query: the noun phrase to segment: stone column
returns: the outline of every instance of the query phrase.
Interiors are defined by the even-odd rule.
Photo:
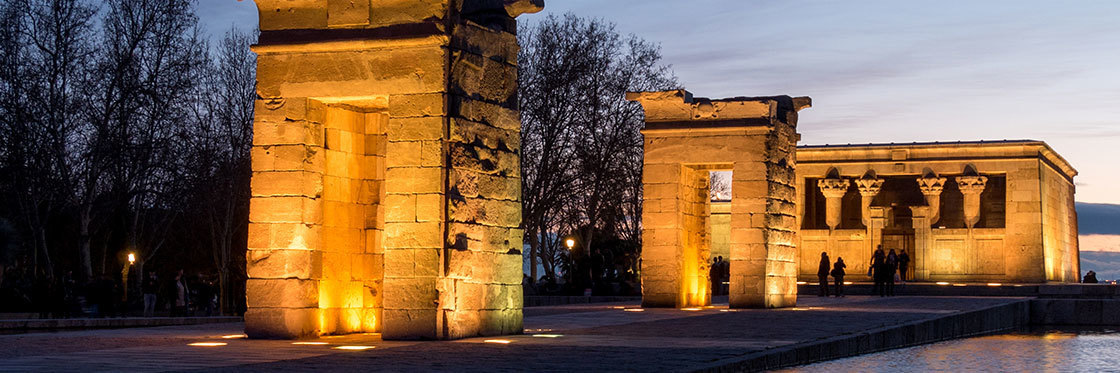
[[[882,244],[882,232],[888,223],[888,208],[880,207],[871,207],[868,209],[870,218],[870,224],[868,227],[869,240],[871,244],[867,253],[867,259],[869,259],[877,246]]]
[[[818,186],[826,198],[826,224],[833,230],[837,228],[840,224],[842,219],[842,200],[850,185],[849,180],[843,179],[822,179],[818,181]]]
[[[980,196],[985,189],[988,178],[984,176],[960,176],[955,179],[959,188],[964,196],[964,214],[967,226],[970,230],[979,221],[980,215]]]
[[[915,232],[915,239],[914,252],[910,253],[911,257],[914,262],[914,269],[913,273],[915,281],[929,281],[930,271],[928,267],[930,250],[932,243],[932,232],[930,219],[929,217],[933,208],[929,206],[911,206],[912,214],[912,221]]]
[[[380,331],[384,339],[447,339],[521,332],[522,234],[520,230],[519,115],[516,109],[517,69],[516,16],[541,9],[541,0],[379,0],[328,1],[256,0],[260,17],[257,78],[258,99],[254,124],[253,175],[248,262],[246,330],[250,337],[296,338],[327,334]]]
[[[876,179],[862,178],[855,180],[861,196],[861,214],[863,223],[866,227],[870,227],[870,213],[869,209],[873,200],[881,190],[885,179]]]
[[[943,191],[945,182],[948,180],[942,177],[929,176],[916,179],[920,189],[925,198],[927,204],[930,208],[929,215],[929,223],[931,226],[939,221],[940,215],[940,196]]]

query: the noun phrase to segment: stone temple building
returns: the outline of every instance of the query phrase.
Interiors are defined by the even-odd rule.
[[[882,245],[885,250],[907,251],[911,258],[910,280],[937,282],[1030,283],[1078,281],[1079,276],[1078,235],[1074,198],[1076,170],[1043,141],[1018,141],[802,146],[798,148],[797,195],[799,238],[799,280],[816,282],[816,271],[821,252],[828,252],[833,261],[843,256],[851,279],[864,282],[873,248]],[[726,208],[717,203],[712,209],[713,235],[725,235]],[[722,255],[721,239],[713,238],[713,255]]]

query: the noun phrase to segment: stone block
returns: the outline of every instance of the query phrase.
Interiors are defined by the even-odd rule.
[[[368,25],[370,21],[370,1],[340,0],[327,0],[327,22],[328,26],[343,26]]]
[[[444,131],[446,119],[439,117],[411,117],[407,118],[390,118],[387,132],[387,138],[389,142],[398,141],[414,141],[437,140],[443,139]],[[386,154],[390,158],[397,155],[391,152]]]
[[[318,327],[319,312],[318,308],[273,308],[251,307],[245,312],[245,331],[250,338],[259,339],[294,339],[303,337],[318,336],[321,331]]]
[[[250,222],[259,223],[293,223],[322,224],[321,204],[319,200],[303,197],[253,197],[250,201]]]
[[[386,310],[434,310],[437,304],[436,277],[416,277],[412,278],[404,277],[400,278],[390,277],[388,270],[383,283],[383,305]],[[390,253],[386,253],[386,260],[390,258]]]
[[[451,119],[450,140],[456,142],[479,145],[492,149],[510,152],[519,152],[521,148],[519,130],[504,129],[486,124],[470,121],[458,118]]]
[[[429,309],[396,309],[386,306],[382,313],[382,338],[388,340],[415,340],[424,339],[429,340],[437,338],[437,310],[433,307]],[[390,298],[390,294],[386,292],[386,301]]]
[[[321,174],[307,171],[270,171],[266,172],[255,172],[252,177],[251,184],[252,196],[259,197],[282,196],[300,196],[314,198],[319,198],[324,192],[323,178]]]
[[[246,254],[247,266],[247,272],[250,279],[318,279],[322,277],[322,252],[307,250],[248,250]]]
[[[491,226],[512,228],[521,225],[521,203],[517,201],[494,200],[479,198],[470,198],[465,197],[457,199],[450,199],[448,208],[449,220],[457,222],[468,222]]]
[[[417,221],[417,214],[416,195],[408,194],[388,194],[385,198],[382,208],[385,209],[385,221],[394,223],[398,222],[409,223]]]
[[[447,76],[443,66],[447,60],[447,51],[439,40],[430,39],[423,41],[413,41],[413,47],[388,50],[349,51],[314,53],[277,54],[266,48],[258,47],[257,90],[262,97],[373,97],[400,94],[438,93],[446,90]],[[409,61],[405,65],[399,61]],[[422,47],[421,43],[430,43]]]
[[[389,249],[408,248],[431,248],[442,247],[443,241],[441,226],[440,222],[419,222],[415,223],[385,223],[383,243],[385,248]]]
[[[321,247],[321,226],[298,223],[280,223],[276,224],[260,223],[249,223],[248,248],[265,250],[274,249],[305,250],[313,250]]]
[[[321,146],[323,143],[321,126],[307,122],[295,122],[285,121],[277,122],[259,121],[254,121],[253,134],[253,146],[260,146],[289,145],[298,145]]]
[[[319,303],[318,280],[282,279],[265,279],[249,278],[246,283],[247,305],[250,308],[294,308],[317,307]]]
[[[451,114],[472,121],[487,124],[502,129],[516,131],[520,131],[520,121],[519,112],[510,108],[505,107],[482,101],[475,100],[461,95],[451,95],[452,110]]]
[[[440,168],[389,168],[386,173],[385,189],[387,194],[410,194],[443,193],[443,188],[444,174]]]
[[[393,118],[422,117],[439,117],[446,114],[446,105],[447,95],[440,93],[434,93],[430,94],[411,94],[393,95],[389,97],[389,115]]]
[[[251,162],[253,171],[257,172],[266,171],[305,171],[320,172],[324,171],[326,162],[325,153],[321,147],[306,145],[276,145],[272,146],[254,146],[251,151]]]

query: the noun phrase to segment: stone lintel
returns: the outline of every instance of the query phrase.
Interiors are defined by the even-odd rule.
[[[651,92],[629,92],[626,96],[627,100],[638,102],[642,104],[646,114],[647,129],[681,128],[698,127],[713,127],[771,126],[782,123],[796,126],[796,112],[811,106],[811,99],[807,97],[773,96],[767,97],[740,97],[720,99],[696,98],[688,91],[680,89],[671,91]]]

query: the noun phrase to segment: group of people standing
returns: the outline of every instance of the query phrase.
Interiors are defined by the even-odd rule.
[[[714,259],[709,270],[709,276],[711,283],[712,295],[728,295],[728,287],[725,283],[729,281],[730,277],[730,266],[729,262],[724,260],[722,256],[719,256]]]
[[[874,280],[872,295],[877,294],[882,297],[889,296],[894,296],[894,286],[897,281],[906,281],[910,262],[909,254],[903,249],[900,254],[891,249],[886,254],[880,245],[873,254],[869,266],[868,276]],[[846,267],[842,257],[838,257],[835,263],[831,263],[827,252],[822,252],[818,270],[819,290],[819,296],[826,297],[830,295],[828,277],[832,276],[834,285],[834,295],[838,297],[844,296],[844,278],[846,274]]]
[[[910,260],[909,254],[904,250],[898,255],[893,248],[886,254],[880,244],[872,257],[870,263],[868,275],[874,279],[874,286],[872,291],[872,295],[877,294],[882,297],[887,296],[894,296],[894,287],[896,281],[904,281],[907,277]]]

